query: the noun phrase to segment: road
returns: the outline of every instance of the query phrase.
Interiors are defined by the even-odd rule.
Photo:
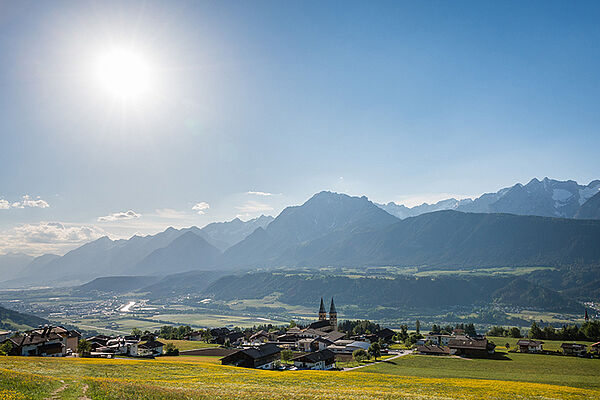
[[[356,367],[346,368],[342,370],[343,372],[348,371],[356,370],[362,368],[378,364],[378,363],[387,362],[406,355],[412,354],[412,351],[404,351],[390,358],[383,360],[363,365]]]

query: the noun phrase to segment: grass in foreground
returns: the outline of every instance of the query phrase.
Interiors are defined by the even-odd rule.
[[[422,377],[404,376],[401,369],[393,370],[389,373],[373,373],[373,367],[366,367],[372,372],[276,371],[262,371],[223,366],[192,357],[164,358],[153,360],[115,359],[64,359],[4,357],[0,361],[0,391],[13,390],[5,399],[44,399],[63,384],[58,379],[63,379],[67,387],[63,392],[68,396],[86,396],[92,399],[110,400],[115,399],[243,399],[247,400],[292,398],[299,399],[359,399],[363,400],[386,399],[429,399],[433,398],[472,399],[490,398],[499,399],[583,399],[600,398],[600,390],[545,384],[483,379]],[[458,360],[466,363],[472,361]]]
[[[600,382],[597,377],[600,373],[600,360],[561,356],[510,353],[506,355],[506,359],[466,359],[450,357],[415,355],[401,357],[390,361],[361,369],[362,372],[382,374],[392,374],[405,376],[459,379],[465,378],[472,379],[490,379],[503,381],[533,382],[553,385],[577,387],[599,391],[596,395],[600,399]]]

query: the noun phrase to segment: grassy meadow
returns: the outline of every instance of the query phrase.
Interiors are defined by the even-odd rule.
[[[164,357],[153,360],[2,357],[0,361],[0,399],[44,399],[56,393],[63,399],[201,399],[281,399],[285,398],[306,399],[430,399],[434,398],[471,399],[491,398],[498,399],[587,399],[600,398],[600,384],[596,383],[600,367],[600,360],[588,360],[554,356],[510,355],[514,360],[467,360],[418,356],[409,356],[350,372],[328,371],[262,371],[218,365],[218,357]]]

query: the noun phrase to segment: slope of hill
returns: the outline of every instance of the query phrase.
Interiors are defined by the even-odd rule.
[[[190,271],[176,274],[167,275],[155,283],[139,288],[137,292],[144,293],[151,298],[170,298],[190,294],[198,294],[224,274],[219,271]]]
[[[93,292],[104,293],[125,293],[134,291],[157,282],[161,278],[150,276],[112,276],[110,277],[101,277],[93,280],[74,289],[74,294],[89,294]]]
[[[188,231],[171,242],[168,246],[161,248],[155,250],[128,270],[130,272],[135,274],[150,275],[164,275],[166,272],[173,273],[206,268],[213,265],[219,261],[222,252],[207,242],[207,241],[192,231]]]
[[[296,274],[292,272],[259,272],[237,275],[227,275],[217,280],[201,292],[201,296],[227,301],[238,299],[259,299],[277,292],[287,304],[313,306],[323,294],[334,297],[337,304],[357,305],[366,310],[381,307],[423,309],[441,309],[451,306],[462,306],[485,305],[493,303],[512,306],[542,309],[579,311],[583,307],[554,291],[514,277],[501,277],[489,276],[420,278],[404,276],[398,276],[392,279],[374,278],[355,278],[315,274]]]
[[[18,276],[21,272],[34,258],[30,256],[25,254],[15,253],[10,253],[6,254],[0,255],[0,281],[12,279]]]
[[[379,229],[395,223],[399,220],[376,206],[365,197],[352,197],[347,195],[328,192],[322,192],[317,194],[300,206],[288,207],[281,212],[265,229],[259,228],[241,242],[233,246],[224,253],[224,265],[231,266],[273,265],[290,260],[303,244],[312,243],[318,248],[334,242],[347,234]]]
[[[48,320],[35,316],[14,311],[0,306],[0,329],[13,330],[20,330],[37,328],[38,326],[51,323]]]
[[[476,214],[451,211],[440,211],[406,219],[378,231],[357,233],[312,256],[309,264],[334,265],[397,265],[401,266],[422,265],[451,267],[548,265],[553,266],[579,264],[583,265],[600,264],[600,221],[564,219],[504,214]]]
[[[575,215],[575,218],[580,219],[600,219],[600,192],[599,192],[584,203],[579,209]]]
[[[559,181],[545,178],[541,181],[535,178],[525,185],[517,184],[509,188],[504,188],[495,193],[487,193],[477,198],[460,200],[452,199],[443,200],[434,204],[424,204],[410,208],[391,202],[387,204],[377,204],[391,214],[403,219],[425,213],[442,210],[454,210],[466,212],[485,213],[508,213],[522,215],[532,215],[552,217],[574,218],[583,204],[600,190],[600,180],[595,180],[584,186],[574,181]]]
[[[248,221],[243,221],[237,218],[227,222],[216,222],[207,225],[195,233],[204,238],[206,241],[220,250],[223,251],[244,239],[258,228],[265,228],[274,218],[270,216],[261,215],[260,217],[252,219]]]

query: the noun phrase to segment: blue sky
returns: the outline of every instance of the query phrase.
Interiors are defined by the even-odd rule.
[[[533,178],[573,179],[585,184],[599,177],[600,75],[600,2],[400,2],[297,2],[289,1],[149,2],[24,2],[0,2],[0,209],[0,251],[61,252],[104,233],[116,237],[157,232],[169,226],[203,225],[212,221],[277,213],[286,205],[301,203],[317,191],[332,190],[367,196],[375,201],[413,204],[453,196],[475,196]],[[107,48],[124,45],[135,50],[152,69],[152,86],[142,97],[121,100],[112,97],[98,87],[90,68],[96,56]]]

